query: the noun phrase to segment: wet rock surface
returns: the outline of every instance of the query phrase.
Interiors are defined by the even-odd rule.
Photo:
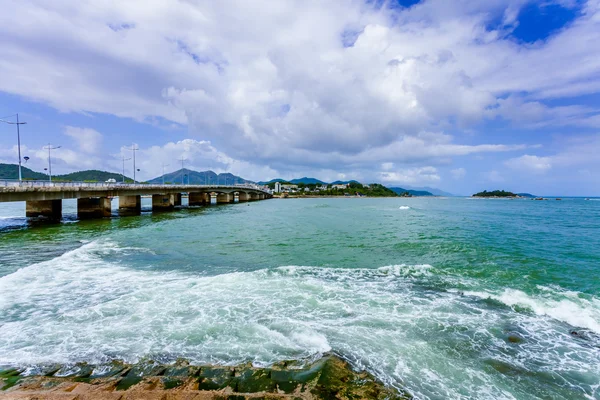
[[[218,366],[194,366],[182,359],[171,365],[161,365],[152,361],[146,361],[133,365],[117,362],[101,366],[82,364],[67,366],[40,367],[29,371],[11,368],[0,371],[0,399],[44,399],[51,400],[55,399],[84,400],[90,399],[123,400],[137,399],[182,400],[301,399],[409,399],[413,397],[409,393],[387,387],[366,372],[354,372],[345,361],[334,355],[328,355],[313,363],[305,365],[294,362],[282,362],[267,368],[256,368],[246,364],[234,367]]]

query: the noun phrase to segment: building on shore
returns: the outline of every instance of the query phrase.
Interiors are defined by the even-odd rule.
[[[274,190],[272,190],[276,193],[280,193],[282,188],[281,187],[281,183],[279,182],[275,182],[274,186]]]

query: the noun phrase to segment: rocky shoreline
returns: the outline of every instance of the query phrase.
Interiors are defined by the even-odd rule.
[[[293,361],[281,362],[265,368],[257,368],[248,363],[233,367],[209,365],[195,366],[184,360],[178,360],[175,364],[165,365],[152,361],[145,361],[133,365],[115,361],[108,365],[96,366],[83,363],[72,365],[46,365],[28,369],[0,369],[0,400],[31,400],[120,400],[141,399],[164,400],[231,400],[254,399],[288,399],[299,400],[322,399],[380,399],[399,400],[413,398],[408,392],[387,387],[370,374],[364,371],[358,372],[352,370],[348,363],[335,355],[329,354],[310,364]]]

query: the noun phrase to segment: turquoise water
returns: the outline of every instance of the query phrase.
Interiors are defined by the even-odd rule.
[[[65,221],[58,225],[34,225],[24,220],[24,204],[0,204],[0,365],[28,365],[44,363],[107,362],[115,358],[133,362],[145,357],[169,361],[182,356],[198,363],[234,364],[247,361],[262,365],[289,358],[313,358],[332,350],[359,368],[367,369],[389,385],[405,387],[420,399],[600,399],[600,200],[572,199],[543,201],[452,198],[384,199],[286,199],[182,210],[171,213],[78,222],[74,217],[74,202],[65,202]]]

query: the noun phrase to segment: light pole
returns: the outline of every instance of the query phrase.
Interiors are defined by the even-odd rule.
[[[48,150],[48,166],[49,180],[51,183],[52,179],[51,160],[51,150],[57,149],[61,148],[61,146],[57,146],[53,147],[50,143],[48,145],[44,147],[44,148]]]
[[[165,166],[169,166],[171,164],[168,164],[162,163],[162,184],[165,185]]]
[[[125,174],[124,176],[125,168],[125,161],[127,161],[131,159],[132,158],[125,158],[125,156],[122,156],[122,181],[124,184],[125,180]]]
[[[132,160],[133,158],[133,179],[135,185],[136,183],[136,166],[135,162],[136,158],[135,157],[135,152],[140,149],[134,144],[133,143],[131,148],[127,148],[130,149],[132,151],[133,155]]]
[[[16,118],[16,122],[12,122],[1,119],[0,120],[0,121],[5,123],[10,124],[16,125],[17,129],[18,145],[18,159],[19,159],[18,163],[19,167],[18,169],[19,181],[22,181],[22,173],[21,158],[20,137],[20,132],[19,125],[23,125],[28,123],[26,122],[19,122],[18,112],[17,114],[15,114]]]
[[[182,186],[184,183],[184,163],[185,159],[183,157],[180,159],[182,166],[182,172],[181,170],[182,176]]]

